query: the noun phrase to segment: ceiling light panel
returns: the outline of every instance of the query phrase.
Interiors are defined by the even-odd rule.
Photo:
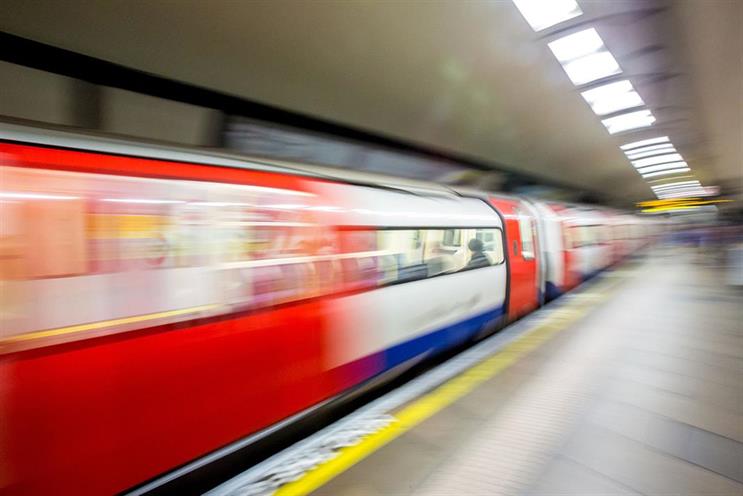
[[[568,76],[575,85],[582,85],[602,78],[621,73],[621,69],[612,55],[606,48],[603,41],[594,28],[590,28],[558,39],[548,44],[553,53],[561,64]]]
[[[666,194],[656,195],[658,198],[663,199],[677,198],[696,197],[704,195],[704,190],[698,189],[694,190],[685,191],[671,194]]]
[[[661,194],[655,195],[661,199],[675,198],[686,197],[692,197],[701,196],[705,192],[699,188],[694,190],[682,191],[681,192],[665,194]]]
[[[621,69],[612,55],[607,51],[591,54],[568,63],[564,64],[563,68],[575,86],[579,86],[603,78],[621,73]]]
[[[698,186],[693,186],[664,191],[653,191],[657,195],[663,195],[682,194],[689,191],[696,191],[701,189],[701,185],[696,185]]]
[[[631,161],[634,167],[639,168],[659,164],[681,161],[683,161],[683,157],[677,153],[672,153],[668,154],[651,157]]]
[[[697,179],[692,181],[682,181],[669,183],[665,185],[653,186],[652,187],[653,190],[658,191],[671,190],[681,188],[697,187],[702,185]]]
[[[675,182],[662,185],[650,186],[655,191],[662,191],[664,190],[680,188],[692,186],[699,186],[701,183],[698,181],[682,181],[678,182]]]
[[[667,144],[657,145],[645,147],[638,148],[630,151],[626,151],[625,154],[629,159],[640,158],[656,154],[669,153],[675,153],[676,151],[675,147],[672,144],[668,143]]]
[[[639,110],[641,111],[630,112],[606,119],[601,121],[605,126],[610,134],[614,134],[625,131],[649,126],[653,124],[656,119],[649,110]]]
[[[673,193],[658,195],[659,197],[664,199],[671,198],[694,197],[701,196],[708,196],[704,189],[700,188],[697,189]]]
[[[547,44],[559,62],[566,63],[574,60],[606,49],[603,41],[594,28],[589,28],[563,37]]]
[[[686,181],[680,181],[670,182],[663,184],[655,185],[651,187],[654,189],[660,189],[664,188],[682,186],[692,184],[700,184],[700,180],[688,180]]]
[[[650,173],[642,173],[642,177],[646,179],[648,178],[674,174],[679,173],[683,173],[691,171],[688,167],[682,167],[680,168]]]
[[[697,191],[702,189],[701,185],[694,185],[690,186],[666,191],[655,191],[659,195],[665,195],[680,194],[691,191]]]
[[[583,13],[575,0],[513,0],[515,5],[529,24],[536,32],[573,18],[578,16]]]
[[[682,167],[688,167],[687,163],[683,161],[674,162],[661,164],[638,168],[638,172],[644,174],[650,172],[654,172],[662,170],[672,169]]]
[[[674,148],[674,145],[671,142],[659,144],[656,145],[644,146],[623,152],[629,156],[631,154],[644,152],[656,150],[661,150],[665,148]]]
[[[627,154],[627,159],[634,160],[654,156],[671,153],[676,153],[677,151],[673,146],[659,150],[652,151],[646,152],[641,153]]]
[[[581,94],[597,115],[604,115],[627,109],[644,105],[644,102],[628,80],[623,80],[607,84],[581,93]]]
[[[669,143],[670,141],[666,135],[662,137],[654,138],[637,141],[625,144],[619,147],[623,150],[632,150],[642,146],[659,144],[662,143]]]
[[[668,197],[681,196],[681,195],[688,196],[713,196],[719,194],[719,187],[711,186],[713,187],[705,187],[701,186],[692,189],[676,192],[663,193],[664,196]]]
[[[693,174],[688,174],[686,175],[673,177],[671,178],[665,178],[655,179],[647,181],[648,183],[667,184],[668,184],[668,181],[674,181],[680,179],[691,179],[695,177]]]
[[[682,191],[686,190],[702,188],[700,183],[696,183],[694,184],[686,184],[678,186],[671,188],[659,189],[661,190],[654,189],[654,192],[661,194],[666,193],[670,193]]]
[[[655,192],[655,195],[660,198],[673,196],[676,195],[688,195],[694,192],[698,192],[703,191],[699,186],[695,188],[689,188],[682,190],[678,190],[671,192]]]

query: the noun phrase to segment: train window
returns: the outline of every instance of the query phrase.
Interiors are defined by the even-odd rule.
[[[375,230],[359,230],[357,231],[343,231],[340,236],[339,243],[341,253],[337,255],[338,262],[341,272],[341,278],[345,290],[355,290],[373,287],[377,285],[382,276],[380,265],[380,254],[377,250],[377,235]]]
[[[424,229],[418,230],[390,229],[378,231],[377,250],[381,255],[379,262],[380,278],[378,283],[383,284],[405,282],[503,263],[503,249],[499,229]],[[458,243],[459,247],[449,244],[454,240]],[[470,246],[472,240],[478,241]]]
[[[476,233],[476,237],[486,244],[495,242],[497,231],[490,229],[487,230],[483,229],[479,229]]]
[[[442,243],[443,245],[453,247],[462,247],[461,238],[461,230],[457,229],[448,229],[444,231],[444,237]]]
[[[425,253],[425,261],[429,271],[429,277],[445,273],[452,273],[464,269],[469,261],[469,253],[467,249],[462,246],[463,237],[467,235],[474,236],[474,233],[468,233],[467,230],[457,229],[448,229],[444,230],[436,229],[427,229],[425,233],[426,246]]]
[[[582,226],[583,236],[584,241],[582,245],[587,246],[595,245],[597,242],[597,232],[594,226]]]
[[[14,282],[12,292],[3,287],[6,305],[0,309],[0,327],[19,333],[70,326],[92,321],[113,322],[130,315],[156,315],[178,308],[174,321],[202,315],[256,309],[346,291],[358,291],[503,263],[502,233],[496,228],[332,229],[316,221],[316,212],[305,207],[312,197],[297,191],[226,184],[20,169],[4,167],[4,186],[20,199],[0,204],[0,212],[8,221],[0,226],[0,277]],[[75,305],[60,305],[58,295],[66,291],[75,298]],[[52,306],[60,311],[44,311]],[[99,289],[116,288],[117,292]]]
[[[605,243],[605,237],[603,227],[598,225],[587,226],[591,234],[591,245],[597,245]]]
[[[575,242],[573,233],[571,228],[566,228],[564,227],[562,232],[565,249],[570,250],[575,247]]]
[[[382,230],[377,232],[377,249],[385,254],[383,283],[403,282],[427,277],[423,256],[424,244],[420,230],[404,229],[392,230]]]
[[[534,246],[533,223],[531,218],[521,215],[523,216],[519,216],[519,227],[521,239],[521,243],[522,257],[525,259],[534,259]]]
[[[579,226],[569,226],[566,232],[566,236],[568,239],[568,246],[572,249],[580,247],[582,244],[579,228]]]
[[[589,226],[572,226],[569,228],[570,234],[570,238],[572,242],[572,248],[579,248],[588,246],[592,244],[592,234]]]
[[[496,265],[502,263],[504,259],[501,231],[499,229],[485,228],[476,230],[476,237],[483,242],[483,250],[490,260],[492,264]]]
[[[584,226],[584,228],[586,239],[586,245],[597,245],[600,241],[600,233],[596,226],[591,225],[587,226]]]

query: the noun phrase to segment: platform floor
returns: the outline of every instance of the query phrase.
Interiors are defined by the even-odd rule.
[[[667,250],[615,271],[593,289],[585,290],[583,298],[596,304],[584,305],[572,322],[459,399],[331,477],[312,493],[325,496],[472,495],[743,495],[743,300],[740,292],[723,285],[719,270],[703,263],[689,251]]]

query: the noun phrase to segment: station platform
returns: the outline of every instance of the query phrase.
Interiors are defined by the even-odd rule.
[[[743,495],[743,308],[740,290],[725,286],[722,270],[686,249],[657,250],[609,272],[464,353],[472,361],[440,366],[438,383],[417,379],[408,387],[415,391],[394,401],[384,397],[354,418],[297,446],[266,464],[215,489],[212,494],[247,495],[257,494],[347,496],[416,495]]]

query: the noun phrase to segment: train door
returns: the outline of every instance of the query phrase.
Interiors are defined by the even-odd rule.
[[[547,235],[547,229],[543,217],[540,213],[535,204],[522,198],[521,204],[532,218],[530,221],[531,225],[532,236],[534,240],[534,246],[536,269],[536,282],[537,306],[541,306],[546,301],[546,291],[548,256],[545,248]]]
[[[563,230],[561,217],[557,213],[553,207],[546,203],[535,201],[534,206],[537,212],[537,217],[539,224],[538,234],[539,254],[539,263],[544,273],[544,301],[549,301],[559,296],[564,291],[565,267],[565,251]]]
[[[504,218],[507,245],[506,249],[509,251],[510,279],[508,313],[509,319],[515,319],[535,309],[539,302],[539,284],[537,258],[536,219],[534,215],[522,205],[520,200],[496,198],[491,198],[491,204],[501,212]]]

